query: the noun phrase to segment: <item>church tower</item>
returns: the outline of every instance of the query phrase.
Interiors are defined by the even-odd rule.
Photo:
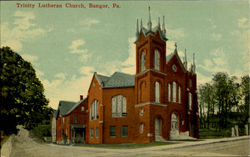
[[[165,72],[166,56],[166,41],[168,40],[166,37],[165,20],[163,16],[163,23],[161,28],[160,22],[160,18],[158,18],[158,24],[156,27],[152,28],[151,16],[150,11],[150,6],[149,9],[149,17],[146,29],[143,25],[142,20],[139,29],[138,19],[137,21],[136,42],[135,40],[136,48],[136,75],[135,82],[137,85],[137,97],[136,104],[147,102],[154,102],[163,103],[164,101],[159,100],[161,93],[160,93],[159,97],[155,98],[155,93],[150,91],[156,91],[152,88],[154,88],[154,82],[156,82],[163,85],[164,81],[163,80],[164,76],[166,76]],[[150,93],[150,96],[146,95]]]
[[[138,135],[145,137],[149,142],[153,141],[156,136],[157,132],[154,130],[158,128],[155,126],[156,120],[151,118],[154,109],[159,110],[165,111],[167,106],[167,100],[164,99],[166,84],[165,86],[165,81],[167,76],[165,68],[166,68],[166,41],[168,40],[166,37],[165,20],[163,16],[162,27],[160,22],[160,18],[158,18],[158,23],[153,29],[152,27],[150,7],[148,7],[149,17],[146,29],[143,25],[142,19],[140,22],[140,26],[137,18],[136,41],[135,40],[136,48],[136,65],[135,88],[135,107],[137,112],[140,116],[139,121],[140,128],[143,127],[146,134]],[[159,136],[162,133],[158,132]],[[149,127],[154,126],[156,127]],[[161,119],[161,117],[158,118]]]

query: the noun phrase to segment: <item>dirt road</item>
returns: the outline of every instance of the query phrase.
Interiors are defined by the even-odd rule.
[[[76,146],[66,146],[51,144],[42,144],[36,142],[28,136],[28,131],[23,129],[22,128],[17,136],[13,137],[12,142],[12,149],[9,157],[107,157],[105,156],[112,157],[128,157],[126,156],[133,157],[145,157],[149,156],[151,157],[174,156],[234,156],[249,156],[249,139],[245,139],[236,141],[208,144],[196,146],[191,146],[180,148],[176,148],[172,145],[167,145],[147,148],[127,149],[112,149],[96,148],[92,148]]]

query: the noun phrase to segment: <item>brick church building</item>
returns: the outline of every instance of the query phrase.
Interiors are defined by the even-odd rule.
[[[158,25],[152,28],[151,18],[149,9],[149,19],[146,27],[144,27],[141,21],[140,28],[137,19],[136,42],[135,40],[136,48],[136,74],[133,75],[117,72],[110,76],[104,76],[94,72],[86,99],[81,96],[79,102],[60,101],[57,111],[55,115],[56,121],[56,143],[77,143],[100,144],[140,143],[147,143],[155,141],[163,141],[173,139],[198,138],[199,134],[198,119],[197,86],[197,77],[195,71],[195,65],[194,60],[189,69],[187,65],[186,53],[183,61],[180,60],[176,44],[174,52],[170,54],[166,54],[167,41],[164,17],[162,27],[159,20]]]

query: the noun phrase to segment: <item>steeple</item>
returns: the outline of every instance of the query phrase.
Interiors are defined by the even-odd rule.
[[[166,35],[165,22],[165,16],[163,16],[163,21],[162,28],[164,35]]]
[[[195,65],[195,53],[193,53],[193,72],[195,73],[196,66]]]
[[[138,39],[139,35],[139,29],[138,18],[137,21],[136,32],[136,36]]]
[[[149,31],[152,31],[152,25],[151,18],[150,9],[150,5],[149,8],[149,15],[148,28]]]
[[[142,31],[143,25],[142,20],[141,18],[140,30],[141,31]]]
[[[158,17],[158,28],[161,29],[160,21],[160,17]]]
[[[184,66],[187,70],[187,60],[186,51],[186,47],[185,49],[184,56],[185,54],[184,59]]]

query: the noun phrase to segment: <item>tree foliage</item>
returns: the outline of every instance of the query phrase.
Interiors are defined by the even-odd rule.
[[[231,127],[236,124],[246,124],[249,116],[249,84],[250,80],[248,75],[242,77],[241,82],[237,82],[237,77],[233,76],[230,77],[227,73],[217,72],[213,77],[211,83],[207,83],[200,86],[199,88],[200,118],[201,126],[209,128],[211,124],[216,125],[216,128],[220,129],[227,128]]]
[[[35,71],[30,62],[25,61],[20,55],[14,52],[8,47],[2,47],[0,50],[0,78],[1,100],[0,110],[1,116],[1,131],[5,134],[9,134],[13,133],[17,131],[16,126],[19,125],[24,125],[27,129],[31,129],[38,125],[42,120],[50,118],[50,115],[52,111],[48,106],[48,100],[45,98],[43,85],[37,77]]]

